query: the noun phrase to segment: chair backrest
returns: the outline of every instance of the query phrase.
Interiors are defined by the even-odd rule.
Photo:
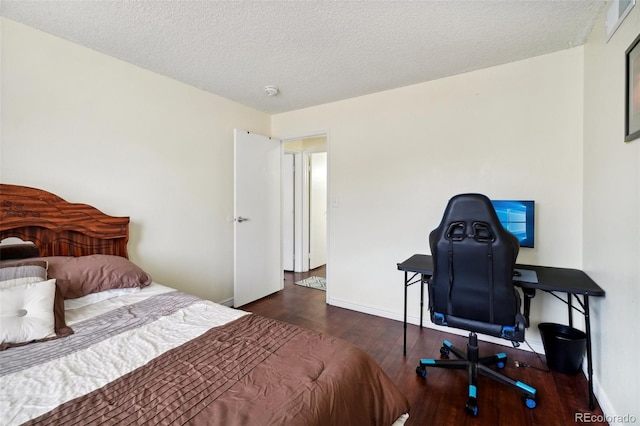
[[[459,328],[497,335],[500,327],[491,326],[485,329],[477,324],[512,326],[517,322],[516,317],[519,313],[520,303],[513,284],[513,273],[519,246],[517,238],[503,227],[500,222],[490,200],[482,194],[460,194],[450,199],[443,215],[441,223],[428,237],[434,264],[433,274],[429,287],[431,311],[443,316],[456,319],[457,324],[446,324]],[[475,325],[470,327],[465,326],[464,319]]]

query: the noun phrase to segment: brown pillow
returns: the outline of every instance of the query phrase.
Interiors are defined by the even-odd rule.
[[[143,287],[149,285],[152,280],[149,274],[125,258],[111,255],[89,255],[91,256],[73,257],[58,256],[39,258],[48,262],[48,278],[56,278],[65,299],[77,298],[89,294],[106,290],[120,288]]]
[[[57,337],[65,337],[70,335],[74,333],[72,329],[66,325],[64,300],[63,293],[60,286],[56,279],[56,285],[53,308],[54,312],[54,327]]]
[[[8,260],[13,259],[20,259],[31,258],[40,256],[40,251],[38,247],[33,244],[24,243],[26,244],[10,244],[0,245],[0,261]]]

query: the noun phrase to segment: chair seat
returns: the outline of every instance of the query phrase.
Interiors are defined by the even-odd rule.
[[[524,321],[512,326],[507,326],[483,322],[455,316],[432,312],[431,319],[434,324],[446,326],[502,338],[514,342],[523,342],[525,333],[524,325]]]

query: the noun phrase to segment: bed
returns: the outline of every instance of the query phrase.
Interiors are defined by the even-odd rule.
[[[128,260],[129,217],[111,217],[86,204],[71,204],[53,194],[38,189],[0,183],[0,278],[0,390],[0,425],[36,424],[203,425],[400,425],[408,419],[408,401],[376,363],[364,351],[340,339],[194,297],[153,281],[150,275]]]

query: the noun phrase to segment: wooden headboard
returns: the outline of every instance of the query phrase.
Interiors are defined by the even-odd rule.
[[[55,195],[42,190],[18,185],[0,184],[0,240],[10,237],[17,237],[25,241],[31,241],[40,248],[40,256],[81,256],[95,254],[108,254],[128,258],[127,245],[129,234],[129,217],[111,217],[89,205],[70,203]]]

